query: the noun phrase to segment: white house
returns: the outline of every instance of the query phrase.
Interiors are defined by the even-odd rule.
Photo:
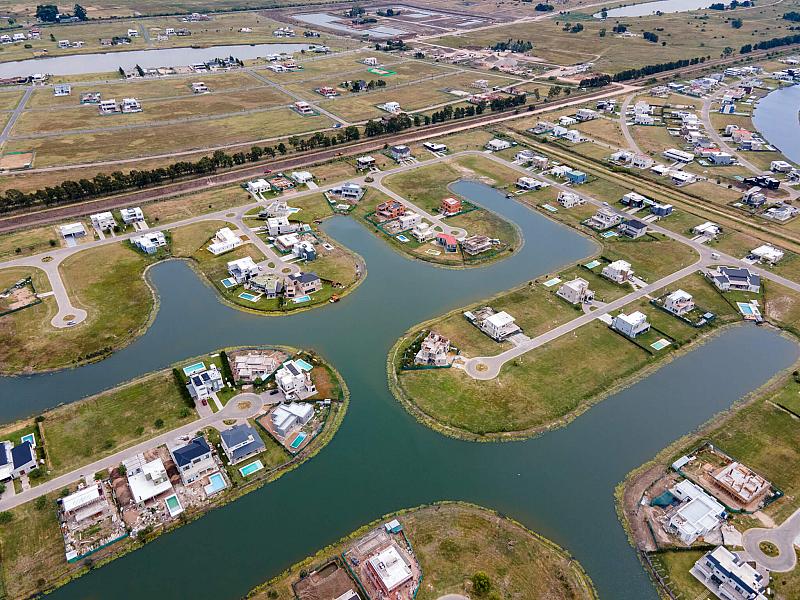
[[[211,449],[204,437],[199,436],[184,444],[180,444],[169,449],[171,454],[180,474],[182,482],[187,485],[206,475],[218,470],[216,463],[213,458]]]
[[[697,178],[694,174],[679,170],[675,170],[670,172],[672,182],[676,185],[680,185],[689,184],[695,182]]]
[[[634,272],[631,267],[631,264],[623,260],[617,260],[603,267],[601,274],[602,276],[618,284],[622,284],[630,281],[633,277]]]
[[[90,216],[90,220],[95,228],[102,231],[111,231],[117,224],[111,212],[102,212]]]
[[[669,490],[681,503],[669,520],[668,526],[685,544],[692,544],[697,538],[705,535],[717,528],[725,519],[725,508],[716,500],[691,481],[685,479]]]
[[[654,125],[655,121],[654,117],[648,114],[636,114],[634,118],[634,123],[638,125]]]
[[[168,474],[161,459],[157,458],[146,463],[142,453],[134,457],[123,461],[130,490],[136,504],[141,504],[166,492],[173,490]]]
[[[776,161],[771,161],[770,166],[770,170],[774,172],[785,173],[791,171],[793,167],[790,163],[782,160],[774,160]]]
[[[313,181],[313,176],[310,172],[306,171],[293,171],[290,176],[293,180],[299,184],[305,184]]]
[[[647,233],[648,227],[647,223],[634,219],[628,219],[621,223],[619,227],[619,232],[623,235],[632,239],[637,239],[644,236]]]
[[[278,388],[284,395],[287,400],[304,399],[314,395],[317,391],[309,373],[302,364],[293,360],[289,360],[283,364],[281,368],[276,371],[275,378]]]
[[[189,376],[189,380],[186,386],[191,396],[195,401],[209,398],[214,393],[222,389],[223,385],[222,375],[215,365],[211,364],[209,368],[200,370],[193,373]]]
[[[267,228],[269,235],[275,237],[296,232],[298,228],[297,224],[291,223],[288,219],[288,217],[283,216],[281,217],[271,217],[267,218]]]
[[[565,191],[561,191],[558,197],[558,201],[563,207],[568,209],[576,206],[583,205],[586,201],[578,195],[572,192]]]
[[[612,327],[617,331],[630,338],[634,338],[641,334],[645,333],[649,330],[651,326],[647,319],[645,314],[639,311],[635,311],[629,315],[624,313],[621,313],[615,316],[612,322]]]
[[[332,189],[331,188],[331,193],[344,199],[352,200],[356,201],[360,199],[364,192],[362,187],[354,183],[348,182]]]
[[[219,255],[232,250],[243,243],[240,237],[233,232],[230,228],[224,227],[216,232],[211,244],[207,248],[213,255]]]
[[[167,246],[166,237],[162,231],[153,231],[131,238],[131,243],[143,252],[147,254],[155,254],[159,248]]]
[[[669,294],[668,294],[664,301],[664,308],[668,311],[676,315],[681,316],[691,311],[696,307],[692,296],[688,293],[681,289],[679,289]]]
[[[750,251],[750,255],[756,258],[761,262],[765,262],[774,265],[782,259],[784,255],[783,251],[769,244],[764,244]]]
[[[141,104],[138,99],[134,98],[123,98],[121,109],[123,113],[132,113],[141,112],[142,108]]]
[[[395,101],[390,101],[385,103],[377,106],[381,109],[392,114],[398,114],[402,111],[401,107],[399,103]]]
[[[374,57],[365,57],[362,61],[362,63],[369,66],[374,67],[379,65],[379,61],[378,58]]]
[[[724,600],[767,600],[767,587],[769,583],[768,577],[743,559],[723,546],[719,546],[708,552],[696,561],[690,572],[699,581],[716,596]]]
[[[694,160],[694,155],[691,153],[683,151],[673,148],[663,151],[662,156],[666,159],[679,162],[689,163]]]
[[[520,327],[515,322],[515,318],[504,311],[501,311],[493,314],[480,322],[480,328],[491,337],[497,341],[501,341],[505,339],[509,336],[521,331]]]
[[[691,232],[696,235],[703,236],[710,239],[715,238],[719,234],[721,230],[719,225],[709,221],[703,223],[692,228]]]
[[[532,168],[542,170],[546,169],[549,161],[546,157],[536,154],[529,150],[525,149],[518,152],[515,156],[514,161],[522,165],[530,165]]]
[[[298,428],[308,423],[314,417],[314,409],[312,404],[292,402],[292,403],[278,405],[270,414],[273,429],[280,438],[285,438]]]
[[[517,179],[516,186],[522,189],[529,190],[537,190],[547,186],[544,182],[531,177],[524,176]]]
[[[445,144],[434,142],[424,142],[423,147],[432,152],[437,153],[447,152],[447,147]]]
[[[594,298],[594,292],[590,290],[588,282],[582,278],[576,278],[573,280],[562,284],[557,291],[556,294],[572,304],[577,305],[591,302]]]
[[[591,109],[586,108],[582,108],[577,111],[576,116],[577,121],[582,122],[591,120],[595,119],[599,116],[597,112]]]
[[[256,275],[260,272],[260,268],[249,255],[243,258],[228,262],[227,265],[228,272],[233,279],[239,284],[244,283]]]
[[[402,215],[398,218],[399,225],[400,227],[400,231],[405,231],[413,228],[421,222],[422,218],[420,214],[415,212],[407,212],[406,214]]]
[[[621,221],[622,217],[609,208],[602,207],[587,221],[587,225],[595,229],[602,230],[618,225]]]
[[[369,156],[364,156],[356,158],[356,166],[358,170],[364,170],[369,169],[375,166],[376,164],[374,157],[367,155]]]
[[[67,241],[74,241],[78,238],[87,236],[87,233],[83,224],[79,222],[66,224],[59,227],[59,230],[63,238]]]
[[[719,290],[724,292],[731,291],[743,291],[757,293],[760,291],[760,276],[743,267],[733,267],[721,266],[709,271],[705,274]]]
[[[268,183],[265,179],[261,178],[259,179],[247,182],[246,189],[252,194],[259,194],[270,191],[272,186]]]
[[[437,233],[433,226],[425,222],[421,221],[415,225],[412,231],[412,235],[418,242],[423,243],[430,241],[436,237]]]
[[[503,150],[507,149],[511,147],[511,143],[509,141],[495,138],[489,141],[485,146],[486,149],[494,152]]]
[[[124,208],[120,210],[120,214],[123,221],[126,225],[138,222],[144,221],[144,216],[142,211],[140,207],[131,207],[129,208]]]

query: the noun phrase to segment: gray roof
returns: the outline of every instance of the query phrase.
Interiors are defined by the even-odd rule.
[[[630,219],[625,222],[625,226],[633,228],[639,230],[647,228],[647,224],[638,220]]]
[[[19,445],[14,447],[11,452],[14,469],[18,469],[35,460],[32,445],[27,441]]]
[[[193,460],[202,456],[210,452],[210,448],[203,437],[197,437],[184,446],[174,449],[172,453],[176,463],[180,467],[190,464]]]
[[[254,428],[246,424],[238,424],[231,428],[220,432],[221,437],[226,447],[230,448],[239,444],[246,442],[249,436],[253,436],[253,441],[229,453],[231,460],[235,462],[241,458],[261,451],[265,448],[264,442]]]

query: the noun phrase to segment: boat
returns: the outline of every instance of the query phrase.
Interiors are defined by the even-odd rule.
[[[339,301],[341,297],[335,294],[333,295],[332,295],[329,301],[330,303],[334,303]]]

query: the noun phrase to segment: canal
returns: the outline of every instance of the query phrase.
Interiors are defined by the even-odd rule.
[[[369,274],[361,286],[339,304],[289,317],[263,318],[225,307],[184,262],[170,261],[151,269],[152,281],[162,300],[152,328],[133,344],[103,362],[69,371],[24,378],[0,378],[0,420],[4,421],[89,394],[189,356],[236,344],[286,344],[318,350],[342,373],[351,391],[351,407],[337,436],[316,458],[276,481],[64,587],[52,596],[59,599],[100,599],[112,592],[117,599],[152,597],[165,598],[232,599],[364,523],[397,509],[445,499],[466,500],[500,510],[565,547],[582,562],[603,597],[618,600],[655,600],[657,596],[626,539],[614,509],[613,487],[631,470],[792,363],[798,355],[797,346],[769,329],[746,326],[733,328],[588,411],[569,426],[528,441],[499,444],[468,443],[446,438],[416,423],[393,398],[386,384],[385,357],[399,335],[416,323],[526,281],[593,252],[592,242],[482,185],[462,182],[453,189],[518,224],[526,240],[523,248],[502,263],[459,272],[405,259],[352,219],[339,216],[324,223],[326,233],[365,257]],[[746,354],[749,368],[735,368]]]
[[[715,3],[715,0],[658,0],[654,1],[630,5],[607,9],[605,18],[633,17],[646,16],[658,13],[664,14],[707,9],[710,5]],[[594,18],[602,18],[602,11],[594,14]]]
[[[800,86],[795,86],[784,87],[771,92],[759,101],[753,113],[753,124],[757,131],[772,145],[776,147],[793,162],[800,164],[800,119],[798,113],[800,109]]]

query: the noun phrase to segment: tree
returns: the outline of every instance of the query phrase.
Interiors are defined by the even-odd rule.
[[[473,590],[476,594],[481,596],[486,594],[490,591],[491,587],[491,581],[488,575],[484,571],[479,571],[474,574],[472,578]]]
[[[75,3],[74,10],[74,16],[76,17],[81,21],[87,21],[88,19],[86,11],[81,5]]]
[[[44,496],[39,496],[36,500],[34,504],[35,509],[40,511],[45,509],[48,503],[47,502],[47,498]]]
[[[743,19],[737,18],[732,20],[731,21],[731,25],[734,29],[738,29],[742,27],[743,23]]]
[[[5,524],[10,523],[13,519],[14,518],[12,513],[8,511],[2,511],[4,512],[0,512],[0,524]]]
[[[157,418],[154,422],[154,426],[158,429],[162,428],[164,425],[164,420],[161,418]]]
[[[39,5],[36,7],[36,11],[35,15],[38,20],[42,22],[50,22],[52,23],[57,22],[59,13],[58,9],[56,5]]]

